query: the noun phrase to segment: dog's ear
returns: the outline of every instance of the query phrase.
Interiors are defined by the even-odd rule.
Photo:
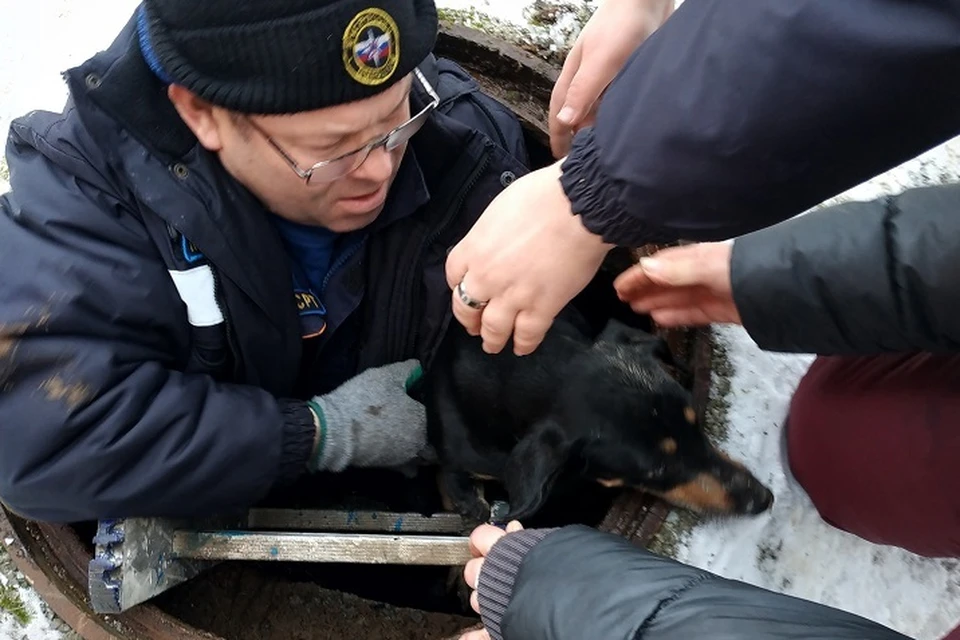
[[[538,511],[544,504],[555,482],[569,459],[571,448],[571,443],[559,424],[549,418],[536,424],[528,434],[513,449],[504,469],[503,482],[507,492],[511,511],[506,515],[507,520],[526,518]]]

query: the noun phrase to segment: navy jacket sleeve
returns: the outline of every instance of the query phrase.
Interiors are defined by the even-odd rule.
[[[134,516],[201,516],[248,507],[293,470],[303,473],[315,431],[304,404],[280,401],[259,388],[218,383],[208,376],[177,371],[186,360],[191,340],[173,284],[143,225],[79,149],[60,139],[56,147],[46,141],[57,137],[57,123],[28,141],[13,131],[7,151],[12,191],[0,199],[0,430],[0,498],[16,512],[38,520],[65,521]]]
[[[577,133],[561,179],[574,208],[588,228],[613,243],[628,245],[683,239],[702,241],[730,238],[784,220],[927,149],[960,133],[960,85],[947,80],[960,74],[960,0],[687,0],[634,54],[604,95],[595,126]]]
[[[823,208],[735,240],[731,268],[733,295],[745,327],[760,347],[767,350],[835,355],[866,355],[902,351],[957,352],[960,348],[960,323],[955,312],[960,305],[960,261],[960,185],[951,185],[908,190],[900,195],[867,202],[851,202]]]
[[[609,640],[687,640],[698,637],[719,640],[821,638],[835,640],[909,640],[906,636],[856,615],[733,580],[729,580],[641,549],[618,537],[579,525],[548,532],[530,530],[502,537],[488,557],[481,574],[479,595],[484,622],[494,640],[581,640],[588,637]]]

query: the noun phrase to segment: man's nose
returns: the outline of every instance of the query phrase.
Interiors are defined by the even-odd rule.
[[[384,182],[389,179],[393,172],[396,160],[391,152],[387,151],[382,145],[370,151],[363,163],[352,173],[355,177],[373,182]]]

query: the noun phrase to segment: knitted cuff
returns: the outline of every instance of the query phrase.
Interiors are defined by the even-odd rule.
[[[537,544],[557,529],[533,529],[507,534],[496,542],[484,561],[479,579],[478,596],[482,621],[492,640],[502,640],[501,621],[510,601],[517,573],[526,554]]]
[[[312,412],[303,401],[296,400],[280,400],[281,411],[284,417],[283,440],[278,483],[284,484],[304,474],[307,469],[307,463],[310,458],[316,433],[316,429]]]

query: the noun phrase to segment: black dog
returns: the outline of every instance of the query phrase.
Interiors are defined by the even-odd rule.
[[[439,457],[441,490],[454,510],[475,521],[487,520],[490,511],[478,480],[496,479],[504,485],[511,508],[505,519],[526,519],[540,510],[564,469],[609,487],[627,486],[651,492],[670,502],[702,512],[756,514],[771,506],[774,496],[752,474],[713,447],[698,426],[690,392],[666,372],[664,365],[675,365],[665,341],[611,319],[595,341],[580,313],[568,307],[556,320],[540,347],[531,356],[515,357],[510,344],[497,356],[484,353],[479,339],[470,336],[453,321],[430,371],[422,378],[422,390],[427,412],[429,438]]]

